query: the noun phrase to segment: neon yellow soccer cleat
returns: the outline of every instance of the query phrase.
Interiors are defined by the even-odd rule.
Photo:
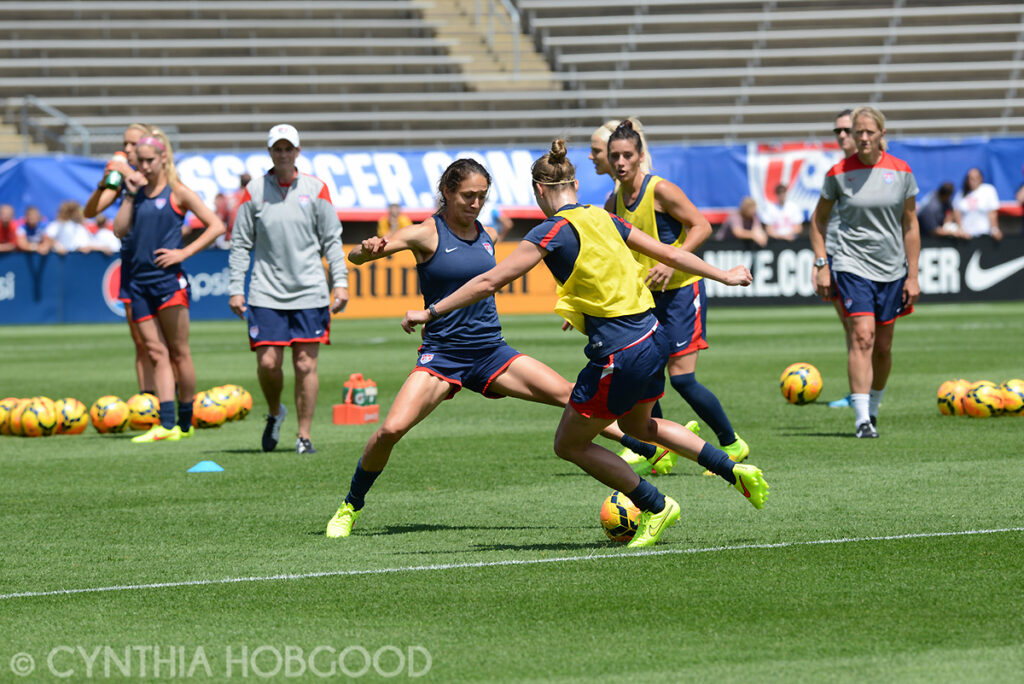
[[[736,435],[736,441],[731,444],[721,447],[728,455],[731,460],[737,463],[741,463],[750,455],[750,449],[748,445],[743,439]]]
[[[633,465],[643,462],[647,460],[640,454],[633,451],[627,447],[623,447],[621,451],[617,454],[628,464]]]
[[[769,493],[769,486],[763,477],[762,471],[755,466],[748,464],[737,464],[734,468],[733,473],[736,479],[734,486],[739,492],[745,496],[756,509],[762,509]]]
[[[352,528],[355,522],[361,514],[361,510],[355,510],[350,503],[344,503],[329,522],[326,529],[326,536],[329,538],[338,538],[350,536]]]
[[[652,467],[651,471],[652,475],[666,475],[670,473],[676,464],[679,455],[669,449],[658,447],[658,453],[651,459]]]
[[[181,438],[190,438],[194,437],[195,433],[195,426],[190,426],[187,431],[181,429],[179,425],[178,428],[181,434]]]
[[[146,432],[131,439],[132,443],[152,443],[162,441],[179,441],[182,436],[180,429],[176,424],[172,429],[167,429],[158,424],[153,426]]]
[[[648,511],[641,512],[637,522],[638,528],[633,538],[628,544],[628,548],[640,548],[652,546],[658,541],[663,531],[668,527],[676,523],[680,515],[680,506],[672,497],[665,496],[665,507],[659,514]]]

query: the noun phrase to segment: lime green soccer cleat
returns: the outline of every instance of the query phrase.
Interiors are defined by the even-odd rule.
[[[326,529],[326,536],[329,538],[338,538],[350,536],[353,526],[355,522],[361,514],[361,510],[356,511],[350,503],[344,503],[329,522]]]
[[[659,514],[648,511],[641,512],[637,522],[638,528],[633,538],[628,544],[628,548],[640,548],[652,546],[658,541],[663,531],[668,527],[676,523],[680,515],[680,506],[672,497],[665,496],[665,507]]]
[[[633,451],[627,447],[623,447],[618,456],[631,466],[642,463],[646,463],[648,461],[642,455]]]
[[[741,463],[750,455],[750,449],[748,445],[743,439],[736,435],[736,441],[731,444],[721,447],[728,455],[731,460],[737,463]]]
[[[678,458],[678,454],[666,448],[659,447],[658,452],[651,460],[652,467],[651,472],[652,475],[666,475],[670,473],[676,464]]]
[[[763,477],[762,471],[755,466],[748,464],[737,464],[734,468],[733,473],[736,479],[734,487],[747,498],[756,509],[762,509],[769,493],[769,486]]]
[[[146,432],[131,439],[132,443],[152,443],[162,441],[179,441],[182,436],[180,429],[176,424],[172,429],[167,429],[158,424],[153,426]]]
[[[190,438],[194,437],[195,433],[195,426],[190,426],[187,431],[185,430],[181,430],[180,426],[178,426],[181,436],[181,438]]]

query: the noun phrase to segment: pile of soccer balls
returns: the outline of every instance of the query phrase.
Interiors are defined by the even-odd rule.
[[[817,368],[808,363],[798,362],[790,365],[783,372],[780,378],[780,388],[783,396],[790,404],[802,405],[814,402],[821,393],[823,383],[821,375]]]
[[[250,413],[253,403],[252,393],[239,386],[230,384],[214,387],[205,391],[198,392],[195,396],[193,404],[193,425],[199,428],[218,428],[226,422],[244,419]]]
[[[1011,379],[999,384],[985,380],[973,382],[963,379],[944,381],[938,389],[937,396],[938,408],[941,414],[949,416],[962,415],[978,418],[984,418],[1003,415],[1014,416],[1024,416],[1024,380]]]
[[[40,396],[25,399],[11,398],[0,400],[0,435],[39,437],[57,434],[82,434],[90,422],[99,433],[120,433],[129,430],[145,431],[159,422],[159,401],[155,395],[140,392],[124,400],[114,395],[106,395],[97,399],[89,408],[77,399],[69,397],[56,400]],[[246,417],[251,409],[253,400],[250,392],[237,385],[222,385],[196,394],[193,405],[193,425],[202,428],[218,427],[227,421],[240,420]]]
[[[56,434],[81,434],[89,424],[86,406],[76,399],[70,397],[56,400],[42,396],[26,398],[6,398],[0,401],[0,434],[5,435],[32,437],[50,436]]]

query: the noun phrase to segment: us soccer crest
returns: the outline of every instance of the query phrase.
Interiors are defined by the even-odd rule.
[[[485,242],[483,245],[484,249],[488,252],[488,254],[492,256],[494,255],[494,251],[492,246],[489,242]]]
[[[773,145],[752,143],[747,146],[747,160],[749,193],[755,200],[760,211],[769,204],[777,203],[778,198],[775,190],[778,185],[785,185],[788,189],[786,200],[787,205],[794,204],[803,212],[805,219],[809,217],[817,203],[825,176],[830,168],[843,158],[841,152],[835,142],[825,145],[818,143],[784,143]]]

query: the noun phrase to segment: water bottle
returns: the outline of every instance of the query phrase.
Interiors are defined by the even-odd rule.
[[[108,169],[103,181],[103,186],[106,188],[117,190],[121,187],[123,180],[123,174],[112,167]],[[127,155],[122,151],[117,151],[111,158],[110,163],[121,161],[127,163]]]

